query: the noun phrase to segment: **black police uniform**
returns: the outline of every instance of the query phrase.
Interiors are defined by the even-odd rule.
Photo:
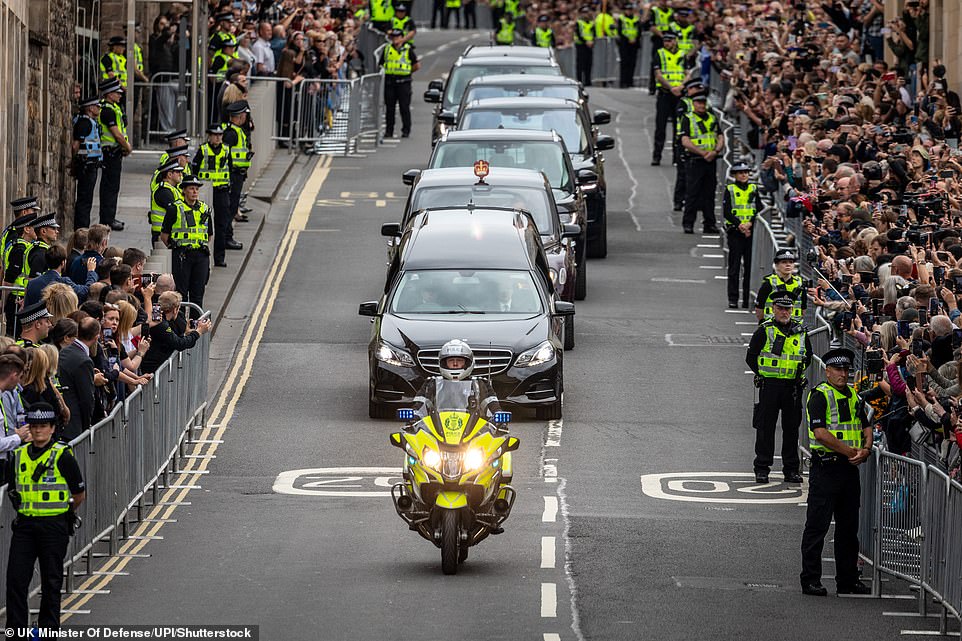
[[[684,119],[690,112],[690,96],[685,96],[678,100],[674,118],[675,125],[673,132],[673,160],[676,170],[675,183],[673,193],[673,210],[677,212],[683,210],[686,190],[686,179],[688,154],[681,142],[681,133],[680,126]]]
[[[400,111],[402,129],[401,133],[403,137],[409,136],[411,128],[411,115],[410,108],[412,93],[412,73],[404,74],[393,74],[385,73],[384,80],[385,104],[386,109],[385,120],[385,137],[392,137],[394,133],[396,108]],[[406,42],[401,46],[400,53],[406,50],[412,71],[418,60],[416,51]],[[389,54],[389,49],[393,49],[393,44],[389,44],[383,49],[378,62],[379,66],[384,66],[386,58]]]
[[[210,248],[206,244],[197,248],[172,246],[172,273],[178,291],[184,300],[195,304],[203,308],[203,304],[206,287],[210,273]],[[168,207],[164,220],[161,234],[167,234],[169,238],[178,216],[178,208],[176,203]],[[198,200],[191,206],[183,204],[196,212],[200,212],[204,207],[202,201]],[[206,220],[201,221],[207,226],[209,235],[213,223],[210,218],[208,209]],[[191,314],[196,313],[192,309]]]
[[[775,437],[775,427],[781,413],[782,441],[781,449],[783,472],[787,480],[799,476],[800,460],[798,451],[799,427],[802,417],[802,404],[801,397],[804,374],[811,362],[812,354],[811,345],[807,333],[800,325],[791,320],[787,326],[777,325],[774,320],[761,324],[751,337],[746,356],[746,362],[759,380],[758,402],[754,405],[753,426],[756,431],[754,469],[758,482],[767,482],[770,469],[774,461]],[[804,331],[804,359],[797,369],[795,378],[787,379],[760,376],[759,358],[767,342],[767,332],[770,325],[774,325],[785,334],[792,336]],[[776,339],[772,353],[781,356],[783,348]]]
[[[705,233],[713,233],[717,231],[715,211],[715,196],[717,185],[716,159],[710,161],[691,153],[687,153],[686,168],[686,189],[684,210],[682,222],[685,231],[689,232],[693,229],[699,209],[702,213],[703,225]],[[680,126],[682,136],[689,136],[693,122],[697,131],[708,128],[713,132],[717,142],[723,136],[718,119],[714,118],[709,128],[704,121],[711,113],[710,109],[703,118],[693,112],[685,116]],[[710,133],[703,130],[703,134]]]
[[[90,227],[90,214],[102,159],[102,148],[97,158],[89,158],[80,154],[76,160],[75,177],[77,181],[74,214],[74,229]],[[83,113],[74,120],[72,134],[73,140],[81,143],[81,149],[85,140],[93,134],[95,129],[99,129],[99,122]]]
[[[118,146],[104,146],[99,194],[100,199],[99,222],[113,228],[116,217],[117,203],[121,186],[121,179],[123,163],[123,147]],[[126,127],[127,114],[123,114],[124,123],[118,123],[113,109],[102,108],[100,120],[103,129],[108,131],[111,125]],[[123,100],[119,105],[122,111],[125,107]]]
[[[57,516],[26,516],[19,513],[13,523],[6,578],[6,628],[26,628],[29,621],[28,594],[35,566],[39,562],[41,581],[41,599],[38,617],[38,627],[58,629],[60,625],[61,594],[63,579],[63,567],[72,527],[72,514],[68,512]],[[85,487],[79,465],[68,447],[57,459],[57,469],[66,481],[72,495],[84,492]],[[52,439],[45,447],[38,448],[32,444],[22,446],[21,457],[24,453],[35,461],[56,445]],[[17,473],[15,456],[10,456],[7,463],[6,478],[15,480]]]
[[[582,17],[577,20],[575,26],[575,36],[574,40],[576,52],[576,79],[586,87],[591,86],[591,79],[593,64],[593,43],[598,39],[594,17],[589,21]]]
[[[233,238],[232,228],[231,191],[230,183],[223,185],[213,185],[211,205],[214,213],[214,239],[213,256],[215,265],[226,266],[226,252],[228,239]],[[204,146],[200,146],[190,164],[193,175],[198,175],[203,170],[212,170],[213,168],[205,166]],[[218,154],[226,146],[223,142],[216,149],[208,143],[204,143],[213,153]],[[226,154],[226,169],[230,173],[232,165],[229,147]],[[165,208],[168,203],[164,203]]]
[[[745,308],[749,307],[752,249],[753,235],[745,236],[738,228],[741,222],[736,216],[734,212],[731,192],[726,187],[723,198],[723,216],[725,223],[728,250],[727,293],[730,306],[737,305],[739,293],[739,272],[742,271],[741,278],[742,301]],[[762,210],[763,206],[757,186],[751,197],[751,203],[756,214]],[[736,181],[732,184],[741,189],[746,189],[750,183],[740,183]],[[752,226],[752,235],[755,230]]]
[[[637,64],[637,59],[641,41],[640,37],[641,31],[640,19],[637,15],[629,16],[622,15],[617,18],[620,73],[619,84],[620,88],[631,88],[634,83],[634,71]],[[630,21],[625,19],[630,17]]]
[[[666,139],[665,129],[670,121],[674,130],[676,116],[680,100],[680,96],[675,96],[672,92],[656,81],[657,87],[655,133],[653,143],[652,164],[660,164]],[[654,50],[652,72],[661,70],[661,61],[657,50]],[[684,70],[688,71],[687,61],[682,62]]]

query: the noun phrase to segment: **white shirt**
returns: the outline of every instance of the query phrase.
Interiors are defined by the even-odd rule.
[[[275,72],[275,61],[274,54],[270,45],[270,41],[258,37],[251,47],[251,51],[254,57],[255,63],[253,70],[256,75],[273,75]],[[258,65],[263,66],[263,70],[258,69]]]

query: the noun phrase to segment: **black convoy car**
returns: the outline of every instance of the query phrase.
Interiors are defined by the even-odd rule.
[[[464,208],[459,211],[428,211],[416,214],[402,234],[397,258],[392,264],[384,293],[378,301],[361,303],[358,314],[374,318],[369,346],[369,413],[372,418],[393,416],[393,409],[409,404],[428,375],[439,375],[438,356],[441,345],[455,337],[467,341],[475,352],[475,375],[490,377],[498,398],[509,405],[534,408],[540,420],[562,417],[564,317],[574,314],[574,304],[556,299],[550,281],[549,268],[536,227],[529,215],[513,211]]]

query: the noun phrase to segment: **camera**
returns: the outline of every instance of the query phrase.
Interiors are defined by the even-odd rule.
[[[140,278],[140,283],[142,287],[150,286],[149,285],[156,282],[158,275],[155,273],[143,273]]]
[[[162,319],[162,311],[160,305],[153,305],[152,309],[152,313],[151,317],[153,322],[160,322]]]
[[[810,248],[806,254],[806,260],[808,263],[813,265],[819,263],[819,254],[816,248]]]

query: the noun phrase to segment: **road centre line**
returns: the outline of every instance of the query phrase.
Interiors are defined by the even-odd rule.
[[[556,633],[543,633],[543,641],[560,641],[561,639],[560,635]]]
[[[200,479],[200,473],[205,472],[233,415],[238,401],[250,377],[258,347],[262,339],[282,282],[291,260],[299,232],[304,230],[314,202],[330,172],[332,157],[324,156],[319,160],[303,188],[294,208],[286,233],[282,239],[251,318],[256,320],[249,325],[238,347],[237,355],[215,405],[209,416],[210,420],[199,436],[200,441],[211,440],[216,442],[195,444],[190,454],[196,457],[207,444],[206,458],[190,458],[183,469],[172,482],[186,486],[195,485]],[[114,576],[126,574],[121,572],[165,525],[190,491],[190,486],[182,489],[168,488],[164,491],[158,504],[151,507],[146,517],[152,521],[139,523],[131,534],[140,538],[129,538],[120,546],[119,555],[108,560],[95,576],[88,577],[78,588],[87,592],[82,594],[72,593],[65,595],[62,607],[66,610],[82,606],[112,581]],[[211,435],[212,425],[217,425],[216,432]],[[61,620],[66,621],[72,615],[68,613]]]
[[[545,445],[547,447],[559,447],[563,428],[563,419],[549,421],[547,429],[548,430]]]
[[[558,507],[558,500],[556,496],[544,496],[544,505],[545,505],[542,517],[542,522],[555,522],[557,517]]]
[[[702,253],[701,258],[724,258],[724,254],[703,254]]]
[[[557,586],[554,582],[548,583],[546,582],[541,584],[541,618],[557,618]]]
[[[551,569],[555,568],[556,562],[556,538],[553,536],[544,536],[541,540],[541,569]]]

